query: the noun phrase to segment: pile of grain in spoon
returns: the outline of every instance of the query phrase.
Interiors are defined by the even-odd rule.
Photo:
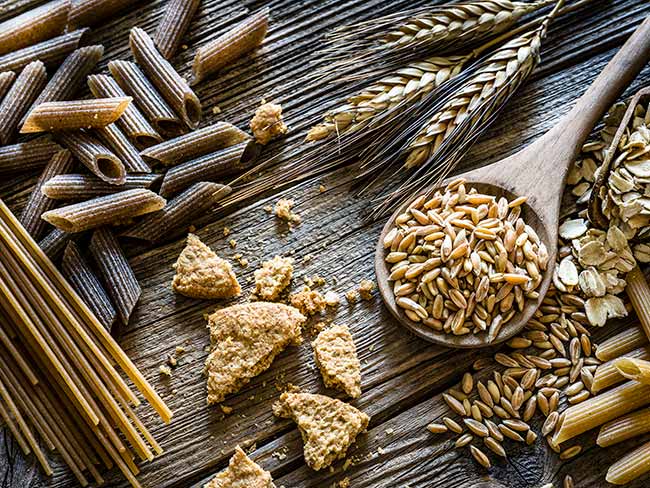
[[[395,227],[388,232],[383,243],[397,304],[408,318],[449,334],[459,335],[487,332],[489,342],[494,340],[504,324],[508,323],[518,311],[523,311],[526,299],[536,299],[549,258],[548,251],[535,232],[521,217],[522,206],[527,197],[521,196],[511,200],[480,193],[474,188],[465,187],[465,179],[457,179],[432,195],[423,195],[415,199],[404,212],[395,219]]]

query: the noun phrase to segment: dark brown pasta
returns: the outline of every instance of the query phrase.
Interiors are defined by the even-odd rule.
[[[169,201],[163,209],[146,217],[123,233],[126,236],[151,242],[157,242],[170,235],[170,232],[188,225],[196,218],[202,215],[216,205],[218,201],[232,192],[231,187],[219,184],[206,182],[201,182],[194,185]]]
[[[117,97],[115,98],[105,98],[65,101],[44,102],[32,108],[21,128],[20,133],[26,133],[95,128],[103,128],[117,120],[131,103],[131,97]]]
[[[165,199],[147,189],[132,189],[92,199],[50,210],[42,214],[42,218],[56,227],[66,232],[76,233],[106,225],[120,224],[134,217],[154,212],[163,208],[166,203]]]
[[[20,74],[0,104],[0,144],[8,144],[14,140],[17,133],[18,124],[21,118],[26,112],[43,88],[47,80],[47,76],[44,64],[38,60],[26,66]]]
[[[10,87],[14,80],[16,75],[13,71],[8,71],[4,72],[0,72],[0,103],[4,97],[9,90]]]
[[[137,107],[135,103],[131,103],[116,123],[128,137],[141,147],[147,147],[161,142],[162,138],[147,120]],[[89,75],[87,81],[92,94],[97,98],[116,97],[122,97],[127,96],[124,91],[113,78],[107,75]]]
[[[175,54],[178,49],[191,21],[195,14],[200,4],[200,0],[171,0],[166,4],[165,12],[157,27],[156,32],[153,39],[159,50],[166,59],[170,59]]]
[[[140,153],[146,158],[167,165],[176,165],[191,159],[250,139],[249,135],[232,124],[224,122],[219,122],[212,125],[196,130],[145,149]]]
[[[131,50],[136,60],[163,97],[190,128],[196,128],[202,117],[202,109],[200,101],[187,82],[160,53],[157,49],[153,41],[146,32],[135,26],[131,31],[129,42]]]
[[[148,189],[161,178],[161,175],[149,173],[147,174],[127,175],[124,184],[119,186],[109,184],[98,178],[92,175],[74,174],[67,174],[56,176],[45,182],[41,189],[42,193],[50,199],[59,200],[78,200],[94,198],[100,196],[107,195],[130,189],[143,188]]]
[[[90,244],[90,251],[99,270],[103,281],[122,322],[126,325],[135,306],[141,295],[141,289],[133,272],[114,234],[105,228],[94,231]]]
[[[194,77],[191,84],[195,84],[201,81],[206,77],[259,46],[265,38],[268,28],[268,20],[269,8],[264,8],[243,21],[221,36],[197,49],[192,68]]]
[[[84,301],[106,329],[110,331],[117,317],[117,313],[110,300],[106,291],[96,275],[80,251],[79,248],[75,242],[69,242],[66,247],[61,264],[61,271],[71,284],[75,290]]]
[[[0,54],[5,54],[56,36],[62,33],[65,28],[70,7],[70,0],[54,0],[0,23]]]
[[[216,181],[221,178],[240,172],[251,167],[255,162],[254,158],[244,158],[245,153],[248,143],[240,143],[240,144],[212,153],[171,168],[165,175],[159,192],[163,197],[168,197],[185,189],[194,183],[202,181]]]
[[[111,124],[103,128],[96,129],[95,132],[101,141],[113,150],[123,163],[127,172],[132,173],[150,173],[151,169],[128,139],[115,124]]]
[[[41,219],[41,215],[54,207],[55,201],[50,199],[42,193],[41,189],[48,180],[58,175],[67,173],[71,171],[74,165],[74,161],[70,152],[66,150],[61,150],[54,155],[43,171],[21,215],[20,220],[23,226],[35,240],[39,239],[45,229],[46,223]]]
[[[67,244],[76,234],[68,233],[56,228],[54,228],[51,232],[44,237],[38,244],[40,248],[51,260],[55,260],[61,255]]]
[[[95,25],[101,21],[109,19],[115,14],[129,6],[133,6],[136,0],[72,0],[72,4],[68,18],[68,28],[75,28]]]
[[[41,137],[27,142],[4,146],[0,146],[0,175],[4,176],[9,175],[33,171],[42,168],[49,162],[51,158],[61,147],[48,137]]]
[[[74,156],[94,174],[103,180],[111,184],[120,185],[124,183],[126,174],[125,168],[122,162],[116,155],[100,142],[85,132],[79,131],[73,132],[61,132],[56,135],[58,141],[72,152]]]
[[[161,96],[156,89],[137,66],[133,63],[120,60],[115,60],[108,63],[109,70],[121,88],[129,95],[133,97],[136,104],[159,133],[169,136],[176,136],[184,131],[183,123]]]
[[[42,62],[48,67],[58,66],[62,60],[77,48],[83,36],[89,29],[80,29],[56,37],[21,49],[16,50],[0,56],[0,71],[18,71],[31,62],[38,60]]]

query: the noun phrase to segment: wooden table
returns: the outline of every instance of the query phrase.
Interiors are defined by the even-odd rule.
[[[605,486],[604,475],[609,464],[639,440],[605,450],[595,446],[593,433],[584,437],[585,453],[564,463],[541,440],[529,447],[507,446],[511,456],[486,472],[471,459],[467,450],[454,450],[448,436],[433,436],[424,426],[448,413],[440,394],[458,381],[474,360],[494,351],[456,351],[434,346],[405,332],[389,315],[378,298],[349,307],[345,302],[327,318],[350,325],[361,358],[363,395],[355,404],[373,417],[367,435],[361,435],[349,454],[355,462],[343,473],[341,462],[319,474],[306,467],[302,457],[302,443],[294,423],[273,418],[270,408],[282,385],[294,384],[309,392],[326,392],[314,363],[309,340],[280,354],[270,369],[224,403],[235,410],[225,417],[219,407],[208,407],[202,368],[210,341],[204,316],[223,303],[187,299],[171,292],[172,265],[184,244],[179,240],[156,248],[128,247],[130,259],[144,292],[129,326],[119,335],[120,343],[175,411],[171,426],[164,426],[146,405],[139,411],[167,452],[149,465],[143,465],[139,478],[145,487],[198,487],[226,465],[235,445],[256,445],[252,458],[271,471],[278,487],[328,487],[348,476],[353,488],[452,487],[468,486],[537,487],[550,482],[560,487],[565,474],[571,474],[579,487]],[[196,46],[213,38],[250,12],[268,4],[273,20],[264,49],[196,88],[204,106],[205,123],[224,119],[244,128],[261,99],[281,101],[292,133],[264,149],[264,158],[283,153],[285,158],[299,145],[305,131],[332,102],[319,105],[329,94],[329,86],[309,87],[300,79],[311,71],[310,62],[323,34],[330,28],[428,2],[399,0],[276,0],[270,1],[204,0],[187,41],[189,48],[173,61],[186,74]],[[279,197],[269,196],[216,221],[213,216],[197,233],[223,257],[240,253],[250,261],[249,267],[234,266],[248,296],[254,269],[264,260],[278,254],[296,257],[295,290],[306,278],[317,274],[328,280],[324,288],[343,293],[357,287],[362,278],[373,279],[373,250],[381,225],[364,225],[361,215],[370,203],[350,196],[352,169],[344,168],[279,193],[294,199],[303,223],[291,233],[263,209]],[[484,135],[463,163],[468,168],[501,158],[543,133],[564,114],[650,9],[647,0],[595,0],[591,6],[554,22],[544,48],[542,65],[489,132]],[[33,460],[24,458],[9,435],[0,429],[0,487],[76,487],[64,465],[54,458],[55,477],[44,480]],[[128,57],[128,30],[136,24],[151,31],[161,16],[164,0],[143,4],[94,30],[90,39],[107,47],[101,68],[111,59]],[[0,196],[15,210],[20,211],[38,175],[27,175],[0,183]],[[170,379],[160,375],[158,369],[179,344],[188,350]],[[1,20],[40,2],[31,0],[2,0],[0,6]],[[596,340],[630,323],[633,319],[598,330]],[[629,92],[650,83],[650,69],[645,69]],[[118,473],[110,474],[108,487],[127,486]],[[649,486],[647,478],[631,486]],[[225,226],[231,228],[231,236],[224,237]],[[234,250],[227,241],[238,241]],[[319,193],[321,183],[328,191]]]

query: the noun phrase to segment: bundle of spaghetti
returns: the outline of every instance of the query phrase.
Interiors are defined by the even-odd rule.
[[[132,486],[138,487],[136,456],[145,462],[164,452],[133,410],[141,403],[117,368],[122,370],[167,424],[173,414],[120,347],[21,225],[5,204],[0,199],[0,415],[26,454],[33,452],[47,475],[53,474],[41,446],[57,451],[83,486],[89,485],[88,474],[100,485],[103,481],[99,469],[100,463],[109,468],[117,466]]]

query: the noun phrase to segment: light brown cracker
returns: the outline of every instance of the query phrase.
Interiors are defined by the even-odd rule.
[[[204,488],[275,488],[271,475],[250,459],[238,445],[234,453],[229,462],[229,466],[204,486]]]
[[[316,362],[321,372],[324,382],[327,387],[340,389],[353,398],[357,398],[361,395],[360,380],[360,364],[353,339],[347,326],[343,325],[335,325],[322,331],[312,343]]]

